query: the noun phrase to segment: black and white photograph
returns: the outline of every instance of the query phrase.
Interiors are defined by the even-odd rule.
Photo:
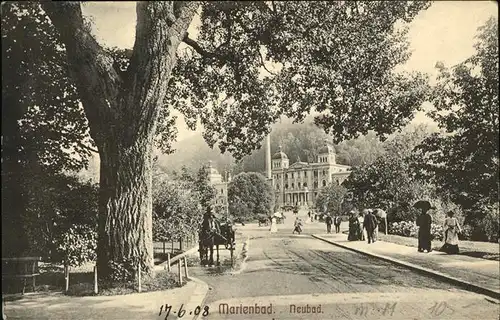
[[[500,316],[499,111],[499,44],[498,1],[55,1],[1,1],[2,99],[1,166],[2,174],[2,319],[81,320],[300,320],[428,320],[498,320]]]

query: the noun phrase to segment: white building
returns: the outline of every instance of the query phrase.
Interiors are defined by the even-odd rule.
[[[313,163],[301,162],[296,162],[289,166],[288,156],[280,149],[272,156],[271,163],[272,184],[276,194],[276,201],[279,206],[288,205],[303,205],[314,206],[315,201],[321,189],[331,183],[342,184],[349,175],[351,167],[336,163],[336,156],[334,148],[325,140],[325,145],[318,151],[317,162]]]

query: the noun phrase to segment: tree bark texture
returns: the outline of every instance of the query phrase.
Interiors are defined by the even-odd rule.
[[[112,59],[95,40],[85,26],[80,6],[77,2],[44,2],[43,7],[58,31],[66,47],[70,70],[79,91],[92,136],[98,148],[101,160],[97,265],[100,278],[111,280],[129,280],[135,277],[139,261],[142,271],[151,275],[153,271],[152,208],[152,149],[159,111],[163,103],[172,69],[175,65],[177,48],[182,41],[199,4],[195,2],[137,2],[137,15],[136,37],[130,64],[126,72],[122,73],[114,69]]]

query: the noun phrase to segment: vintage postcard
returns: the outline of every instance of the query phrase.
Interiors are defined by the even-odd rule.
[[[498,319],[500,314],[499,209],[498,2],[487,1],[2,1],[2,319],[270,320],[315,319]]]

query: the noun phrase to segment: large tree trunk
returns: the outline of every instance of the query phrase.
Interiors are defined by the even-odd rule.
[[[79,2],[55,2],[51,1],[41,3],[65,44],[71,73],[77,86],[90,127],[90,132],[99,150],[101,161],[100,186],[98,254],[98,273],[101,278],[118,281],[133,278],[140,262],[142,270],[151,275],[153,271],[151,152],[160,108],[164,107],[164,98],[172,70],[175,65],[177,48],[186,36],[186,32],[199,5],[197,2],[137,2],[136,38],[129,67],[123,74],[114,68],[112,59],[95,40],[85,26]]]
[[[139,262],[142,271],[152,275],[153,267],[152,217],[151,144],[147,139],[139,139],[129,147],[119,147],[119,143],[111,147],[101,148],[100,153],[101,161],[100,180],[99,221],[98,265],[99,275],[116,279],[132,279],[136,273]]]

